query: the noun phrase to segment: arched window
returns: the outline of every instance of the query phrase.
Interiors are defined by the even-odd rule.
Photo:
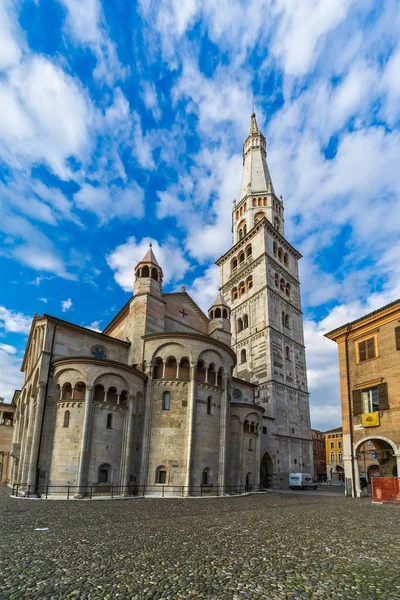
[[[63,425],[64,428],[68,428],[69,427],[70,417],[70,411],[68,410],[66,410],[64,414],[64,418]]]
[[[238,298],[238,290],[237,288],[233,288],[232,293],[232,299],[235,300]]]
[[[291,291],[291,287],[289,283],[286,283],[285,292],[286,290],[286,295],[290,297]]]
[[[252,247],[250,244],[246,249],[246,256],[248,257],[252,255]]]
[[[244,214],[243,213],[243,207],[240,207],[240,215]]]
[[[184,380],[189,380],[190,378],[190,364],[188,358],[185,357],[181,359],[179,366],[179,379]]]
[[[245,253],[243,252],[241,252],[239,256],[239,263],[243,263],[245,260]]]
[[[113,415],[110,413],[107,414],[106,428],[108,429],[112,429],[112,423]]]
[[[257,205],[257,199],[253,198],[252,203],[253,207],[256,207]]]
[[[289,346],[286,346],[285,349],[285,354],[286,360],[290,360],[290,350]]]
[[[237,209],[236,214],[236,219],[240,218],[239,217],[239,212]]]
[[[251,276],[249,276],[247,280],[247,288],[248,290],[252,288],[253,286],[253,277]]]
[[[156,470],[155,483],[158,484],[166,484],[167,480],[167,471],[165,466],[158,466]]]
[[[227,309],[223,309],[222,313],[222,317],[224,318],[228,318],[228,313]]]
[[[195,376],[196,381],[205,383],[206,379],[206,369],[203,361],[199,360],[197,364],[196,373],[196,378]]]
[[[245,363],[246,361],[246,350],[244,349],[242,349],[240,355],[241,359],[241,363]]]
[[[273,245],[273,252],[275,256],[277,255],[278,247],[277,243],[274,240]]]
[[[290,327],[290,323],[289,314],[286,313],[285,315],[284,322],[284,326],[288,328]]]
[[[248,450],[251,451],[253,450],[253,440],[251,437],[249,440],[249,445]]]
[[[145,277],[149,277],[150,273],[149,268],[148,266],[144,266],[142,269],[142,275],[140,276]]]
[[[158,281],[158,273],[156,268],[152,268],[151,272],[151,276],[154,280]]]
[[[282,325],[285,326],[285,318],[286,314],[283,310],[282,312]]]
[[[211,469],[207,467],[208,468],[204,468],[202,472],[202,485],[212,485],[212,473]]]
[[[254,433],[256,430],[255,426],[255,422],[253,421],[252,420],[250,427],[250,431]]]
[[[212,415],[212,397],[209,396],[207,399],[207,414]]]
[[[72,387],[70,383],[66,383],[63,385],[62,392],[62,400],[70,400],[72,396]]]
[[[288,253],[285,253],[284,256],[284,263],[287,267],[289,264],[289,260]]]
[[[284,292],[285,290],[285,282],[283,278],[281,278],[280,281],[280,290]]]
[[[168,357],[165,368],[165,377],[168,379],[175,379],[177,376],[177,363],[176,358],[172,356],[173,357]]]
[[[248,315],[244,315],[243,318],[243,329],[247,328],[248,326]]]
[[[264,213],[260,212],[256,214],[254,219],[254,223],[256,224],[260,221],[261,221],[262,218],[264,218]]]
[[[239,229],[238,233],[239,237],[239,240],[243,238],[243,229]]]
[[[166,391],[164,391],[162,397],[162,410],[170,410],[170,392]]]
[[[215,311],[215,318],[221,318],[221,309],[219,308],[218,307]]]
[[[94,393],[93,400],[96,402],[103,402],[105,399],[105,390],[103,385],[101,384],[96,384],[94,388]]]
[[[85,396],[86,387],[85,383],[81,382],[77,382],[74,387],[73,395],[73,399],[76,400],[84,400]]]
[[[282,260],[283,258],[283,252],[281,248],[279,248],[278,251],[278,256],[279,260]]]
[[[280,224],[280,222],[278,218],[276,216],[274,219],[274,227],[279,230]]]
[[[109,464],[101,464],[98,470],[98,483],[111,483],[112,479],[111,474],[111,468]]]
[[[237,321],[237,331],[238,333],[242,331],[243,329],[243,322],[241,318],[240,317]]]
[[[246,293],[246,287],[244,282],[241,282],[239,286],[240,297],[241,296]]]
[[[260,197],[258,200],[258,206],[262,206],[262,200]]]
[[[113,404],[117,404],[118,397],[118,393],[116,388],[114,387],[110,387],[107,392],[106,399],[106,401]]]
[[[279,287],[279,276],[276,272],[275,274],[275,286],[278,287]]]
[[[237,268],[238,264],[236,257],[234,260],[233,258],[232,265],[232,270],[235,270]]]
[[[335,462],[335,456],[333,452],[330,454],[330,462],[333,463]]]
[[[244,211],[248,210],[247,209],[247,204],[245,201],[244,206]]]
[[[263,199],[263,205],[266,206],[267,206],[267,199],[265,196]]]
[[[243,228],[243,235],[245,236],[247,233],[247,225],[244,225]]]
[[[248,421],[246,419],[244,422],[244,432],[249,432],[250,430],[250,425]]]
[[[153,375],[154,380],[155,379],[161,379],[163,375],[163,362],[161,358],[159,357],[155,359]]]

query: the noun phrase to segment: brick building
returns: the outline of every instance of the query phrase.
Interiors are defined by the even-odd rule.
[[[366,447],[375,454],[370,457],[379,464],[379,475],[387,477],[397,476],[400,469],[400,372],[400,299],[396,301],[342,326],[326,334],[329,339],[333,340],[338,344],[343,435],[343,459],[346,483],[346,492],[354,496],[360,496],[360,470],[363,466],[362,453]]]
[[[313,452],[314,472],[314,476],[317,481],[321,481],[325,480],[327,472],[326,469],[325,441],[325,433],[318,430],[313,429],[312,432]]]

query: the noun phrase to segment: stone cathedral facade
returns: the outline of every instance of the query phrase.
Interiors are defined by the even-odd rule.
[[[221,272],[221,290],[206,316],[186,291],[163,293],[163,272],[151,248],[133,270],[134,294],[101,334],[50,315],[34,316],[23,363],[24,385],[16,394],[16,417],[12,450],[14,484],[19,483],[19,492],[62,493],[69,486],[77,498],[92,493],[108,493],[111,488],[121,495],[141,486],[151,493],[167,492],[174,494],[233,493],[260,487],[286,487],[289,471],[313,472],[311,437],[298,268],[299,253],[284,239],[283,199],[276,197],[266,161],[266,142],[252,114],[250,134],[244,142],[244,169],[238,204],[234,203],[232,217],[233,247],[217,261]]]

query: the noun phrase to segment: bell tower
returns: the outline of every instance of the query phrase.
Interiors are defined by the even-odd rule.
[[[284,238],[284,209],[282,197],[278,198],[275,192],[267,162],[266,139],[259,129],[254,112],[251,116],[250,131],[243,145],[243,171],[238,203],[234,202],[232,214],[232,248],[217,261],[220,268],[220,290],[231,310],[231,327],[232,345],[238,360],[234,375],[258,385],[258,402],[265,408],[261,449],[268,465],[268,475],[262,474],[263,484],[287,488],[288,473],[292,471],[313,473],[313,461],[300,290],[298,262],[302,255]]]

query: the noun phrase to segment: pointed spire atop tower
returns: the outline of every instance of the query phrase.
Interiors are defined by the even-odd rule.
[[[163,271],[159,265],[155,256],[152,250],[152,245],[150,242],[149,247],[142,260],[138,262],[135,268],[135,275],[134,292],[135,296],[145,293],[153,293],[153,295],[160,295],[162,288]]]
[[[142,263],[150,263],[155,265],[159,267],[159,265],[155,256],[152,250],[152,243],[149,243],[149,248],[146,253],[144,257],[141,262]]]
[[[256,115],[254,111],[251,116],[250,130],[250,134],[252,134],[259,133],[258,124],[257,126]]]

